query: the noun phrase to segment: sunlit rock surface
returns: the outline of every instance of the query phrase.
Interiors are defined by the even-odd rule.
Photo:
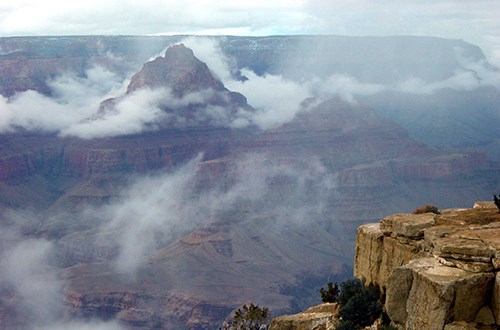
[[[461,321],[487,326],[491,325],[493,318],[499,326],[498,308],[500,297],[498,293],[498,254],[500,250],[500,215],[497,208],[491,208],[489,204],[480,202],[473,209],[454,209],[442,210],[440,214],[428,213],[416,215],[412,214],[400,214],[387,217],[378,224],[369,224],[358,227],[354,273],[356,277],[366,279],[367,283],[377,284],[386,295],[385,308],[392,321],[409,329],[442,329],[449,323],[455,323],[446,327],[452,329]]]
[[[326,303],[312,307],[303,312],[293,315],[285,315],[274,318],[271,323],[269,329],[272,330],[332,330],[336,329],[339,322],[339,307],[337,303]]]

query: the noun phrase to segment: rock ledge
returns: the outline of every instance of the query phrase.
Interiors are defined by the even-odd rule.
[[[354,275],[370,284],[378,285],[386,296],[385,308],[392,321],[401,328],[412,329],[455,329],[456,324],[466,324],[477,328],[483,326],[496,328],[500,325],[500,214],[491,202],[476,202],[473,209],[452,209],[444,210],[439,214],[397,214],[384,218],[380,223],[361,225],[357,232],[354,271]]]

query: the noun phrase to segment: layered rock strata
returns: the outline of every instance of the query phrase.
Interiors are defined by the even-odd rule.
[[[499,275],[500,263],[500,213],[488,203],[476,203],[476,207],[471,209],[453,209],[445,210],[440,214],[429,213],[421,214],[397,214],[384,218],[380,223],[361,225],[357,232],[354,271],[355,276],[361,279],[365,279],[367,284],[377,284],[386,295],[385,308],[392,321],[399,326],[408,329],[437,329],[452,328],[463,323],[468,326],[493,325],[500,326],[500,279]]]

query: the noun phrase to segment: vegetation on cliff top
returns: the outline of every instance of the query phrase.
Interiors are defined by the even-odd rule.
[[[270,320],[270,314],[268,308],[262,308],[252,303],[249,305],[244,305],[236,310],[232,321],[228,323],[224,323],[223,327],[218,330],[256,330],[267,329],[268,324]]]
[[[371,324],[382,315],[382,305],[378,288],[372,285],[367,286],[361,281],[355,278],[344,281],[340,285],[331,283],[327,283],[327,288],[321,288],[320,293],[323,302],[338,302],[340,306],[340,312],[341,320],[336,330],[355,330]]]

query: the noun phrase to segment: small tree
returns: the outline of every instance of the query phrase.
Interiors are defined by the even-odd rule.
[[[262,330],[267,329],[270,317],[270,314],[268,308],[262,308],[252,303],[249,306],[245,305],[237,309],[234,315],[233,320],[229,323],[224,323],[222,330]]]
[[[341,287],[339,295],[338,300],[341,306],[342,306],[346,305],[349,300],[355,295],[362,290],[363,284],[361,281],[355,278],[353,278],[345,281],[341,283]]]
[[[381,315],[382,309],[382,305],[380,301],[379,290],[374,285],[365,286],[363,282],[357,279],[349,279],[340,284],[340,291],[337,296],[337,300],[340,305],[340,315],[342,319],[337,328],[340,330],[355,330],[371,324]]]
[[[320,292],[321,298],[324,303],[332,303],[337,301],[338,297],[339,291],[337,283],[333,284],[332,282],[328,282],[327,285],[327,289],[323,288],[320,288]]]

